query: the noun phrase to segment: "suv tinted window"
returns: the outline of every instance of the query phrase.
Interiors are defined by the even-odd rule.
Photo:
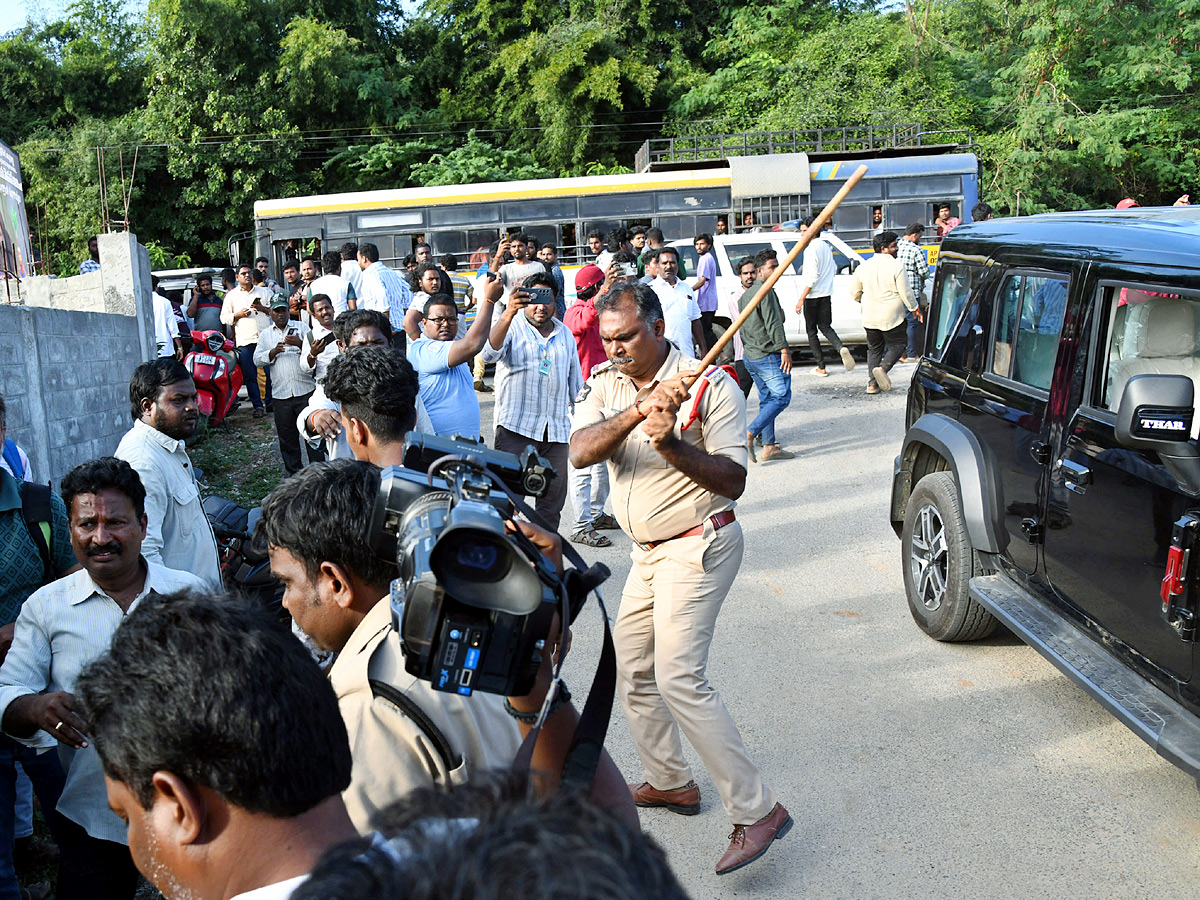
[[[1059,335],[1061,331],[1066,305],[1068,281],[1064,278],[1021,274],[1012,274],[1006,277],[997,298],[995,336],[992,355],[991,370],[994,374],[1044,390],[1049,388],[1053,373]]]
[[[983,267],[960,263],[944,262],[939,266],[940,290],[935,327],[935,346],[940,353],[967,303],[972,289],[983,276]]]
[[[1200,397],[1200,294],[1165,290],[1154,285],[1101,285],[1102,298],[1112,311],[1106,358],[1107,366],[1104,380],[1103,403],[1106,408],[1116,412],[1125,385],[1132,376],[1143,374],[1184,374],[1197,382],[1197,396]]]

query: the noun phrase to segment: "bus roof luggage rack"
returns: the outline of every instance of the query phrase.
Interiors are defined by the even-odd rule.
[[[676,136],[652,139],[643,142],[635,157],[635,171],[640,174],[702,163],[719,164],[733,157],[796,153],[850,155],[860,153],[876,153],[881,150],[945,149],[970,147],[973,143],[971,133],[965,129],[926,131],[920,123],[900,123],[888,125],[866,125],[800,130]]]

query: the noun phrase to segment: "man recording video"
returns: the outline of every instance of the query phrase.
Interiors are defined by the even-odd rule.
[[[380,559],[369,548],[372,514],[380,485],[380,470],[363,462],[338,461],[311,466],[282,484],[265,499],[260,527],[269,544],[273,570],[285,586],[284,604],[298,624],[319,646],[340,653],[329,673],[349,732],[354,761],[351,784],[344,797],[355,825],[365,833],[374,814],[416,787],[461,782],[477,770],[509,766],[550,686],[549,653],[531,694],[504,700],[484,693],[466,697],[438,691],[404,671],[404,653],[393,625],[388,589],[398,573],[394,559]],[[379,465],[400,464],[403,439],[415,421],[416,378],[410,365],[393,351],[365,346],[349,352],[331,363],[325,387],[341,404],[343,423],[354,455]],[[535,747],[531,767],[544,774],[544,787],[555,788],[579,718],[573,706],[565,701],[548,718]],[[632,820],[635,814],[617,769],[605,753],[593,785],[591,799]],[[561,546],[558,537],[524,525],[525,533],[556,563]]]

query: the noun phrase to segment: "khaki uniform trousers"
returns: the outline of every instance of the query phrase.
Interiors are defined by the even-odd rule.
[[[712,777],[728,816],[733,824],[751,824],[769,813],[776,802],[746,750],[739,732],[719,693],[707,682],[706,667],[717,616],[738,571],[743,554],[743,533],[736,521],[717,531],[707,521],[703,536],[673,539],[646,551],[633,546],[632,565],[613,632],[618,668],[618,693],[648,781],[655,789],[670,790],[685,786],[694,776],[683,755],[680,730],[696,750]]]

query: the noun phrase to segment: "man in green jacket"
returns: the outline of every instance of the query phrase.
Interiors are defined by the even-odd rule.
[[[791,358],[784,327],[783,313],[777,294],[770,290],[739,331],[744,351],[744,363],[758,389],[760,400],[759,412],[748,427],[747,443],[750,459],[757,462],[754,449],[755,439],[761,436],[763,446],[762,461],[793,458],[795,454],[782,448],[776,438],[774,423],[777,416],[789,405],[791,397]],[[739,309],[744,310],[764,283],[778,267],[776,251],[765,249],[755,255],[756,279],[739,299]]]

